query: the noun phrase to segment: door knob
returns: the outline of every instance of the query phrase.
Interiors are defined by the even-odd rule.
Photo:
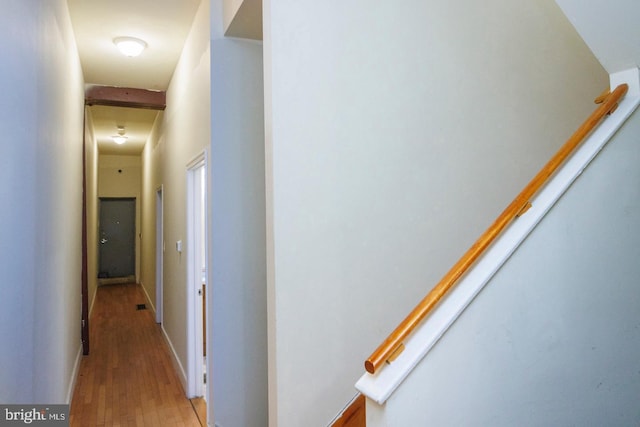
[[[104,238],[103,237],[100,241],[101,244],[103,244],[107,242],[108,240]]]

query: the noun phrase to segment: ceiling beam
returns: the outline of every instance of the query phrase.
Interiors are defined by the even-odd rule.
[[[139,108],[155,110],[164,110],[166,107],[166,91],[153,91],[144,89],[115,87],[111,86],[91,86],[85,90],[85,105],[101,105],[119,107]]]

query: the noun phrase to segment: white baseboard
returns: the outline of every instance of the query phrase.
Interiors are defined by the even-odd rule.
[[[83,354],[83,346],[81,341],[80,346],[75,359],[74,366],[72,373],[71,379],[67,393],[66,400],[67,404],[70,404],[73,397],[73,395],[79,374],[80,364]],[[89,305],[88,318],[90,321],[97,297],[97,287],[93,294],[93,297]]]
[[[186,396],[187,384],[187,379],[186,372],[180,362],[179,358],[171,341],[162,323],[161,328],[164,337],[171,351],[172,361],[175,368],[177,372],[185,394]]]
[[[82,343],[81,343],[75,359],[74,365],[69,383],[67,394],[65,402],[70,405],[78,378],[81,359],[82,359],[83,351]]]
[[[156,311],[156,310],[155,306],[146,289],[142,282],[140,282],[140,286],[141,286],[145,295],[145,297],[149,306],[151,309],[152,310],[154,319],[155,319]]]
[[[163,336],[169,347],[171,351],[172,361],[173,365],[177,372],[184,391],[186,392],[187,386],[187,382],[186,373],[179,359],[176,351],[162,323],[161,329]],[[146,299],[149,305],[152,308],[154,320],[155,318],[155,306],[142,283],[139,284],[142,288]]]
[[[98,286],[104,285],[119,284],[133,283],[137,283],[137,280],[135,275],[131,275],[129,276],[122,277],[106,278],[98,278]]]
[[[94,292],[92,300],[89,307],[88,316],[89,320],[91,319],[91,315],[96,301],[97,293],[97,287],[96,290]]]

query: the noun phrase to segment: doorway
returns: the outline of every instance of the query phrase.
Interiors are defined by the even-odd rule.
[[[99,209],[99,260],[98,279],[125,279],[135,281],[135,266],[136,198],[100,198]]]
[[[156,323],[161,324],[163,317],[163,268],[164,248],[163,215],[163,190],[161,185],[156,192],[156,268],[155,283]]]
[[[206,177],[206,156],[204,152],[187,165],[187,281],[188,345],[189,356],[188,365],[188,391],[189,397],[204,397],[206,389],[206,344],[207,294],[211,293],[206,291],[207,281],[207,211],[206,196],[207,192]]]

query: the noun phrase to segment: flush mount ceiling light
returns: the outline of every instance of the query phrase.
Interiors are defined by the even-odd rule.
[[[130,57],[136,57],[140,55],[147,45],[145,41],[132,37],[118,37],[113,40],[114,43],[123,55]]]
[[[118,126],[118,134],[111,137],[116,144],[120,145],[123,144],[127,141],[128,137],[124,135],[125,131],[124,126]]]
[[[111,137],[116,144],[120,145],[124,144],[127,140],[128,138],[129,137],[120,135],[116,135]]]

